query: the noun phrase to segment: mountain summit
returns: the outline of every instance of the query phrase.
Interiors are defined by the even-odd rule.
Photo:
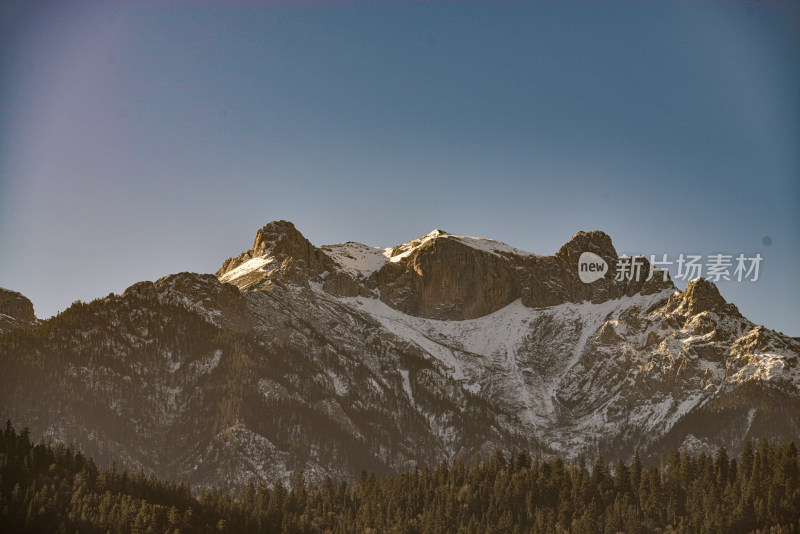
[[[645,463],[657,463],[670,448],[706,453],[723,444],[734,454],[747,439],[764,436],[786,441],[800,437],[800,341],[751,323],[705,279],[694,280],[681,292],[659,274],[647,280],[651,266],[644,260],[640,279],[617,281],[611,272],[591,283],[582,283],[577,271],[580,255],[589,251],[613,266],[618,258],[610,237],[602,232],[578,232],[552,256],[527,253],[495,240],[457,235],[437,230],[403,244],[384,248],[350,242],[315,247],[288,221],[273,221],[258,230],[251,248],[224,262],[216,274],[181,273],[134,284],[120,295],[75,305],[55,318],[38,323],[23,300],[12,294],[17,319],[0,339],[0,415],[31,427],[33,433],[73,442],[100,462],[115,457],[132,466],[195,484],[240,488],[252,479],[287,482],[301,469],[309,479],[356,479],[362,469],[398,473],[419,464],[526,449],[575,461],[579,456],[629,460],[637,450]]]
[[[28,327],[34,325],[37,321],[31,301],[20,293],[2,288],[0,288],[0,333],[10,330],[22,327]]]
[[[539,308],[571,302],[591,301],[597,303],[641,292],[648,295],[675,286],[657,276],[646,281],[650,266],[644,258],[641,281],[616,282],[612,274],[589,286],[579,280],[577,268],[578,258],[582,252],[595,252],[612,266],[618,257],[609,236],[599,231],[578,233],[553,256],[540,256],[517,249],[495,240],[455,235],[437,229],[419,238],[391,248],[370,247],[354,242],[314,247],[287,221],[275,221],[258,231],[253,248],[225,261],[217,274],[221,281],[232,283],[241,289],[267,288],[286,280],[303,283],[321,283],[323,291],[335,296],[373,296],[393,308],[413,316],[447,320],[473,319],[492,313],[518,299],[527,307]]]

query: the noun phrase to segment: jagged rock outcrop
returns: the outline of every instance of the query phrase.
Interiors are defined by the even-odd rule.
[[[601,232],[579,232],[553,256],[540,256],[523,252],[494,241],[454,236],[437,230],[415,242],[390,250],[392,257],[404,253],[404,257],[395,263],[387,263],[368,280],[369,285],[379,290],[381,300],[398,310],[421,317],[462,320],[480,317],[496,311],[520,297],[524,306],[539,308],[570,302],[592,301],[597,303],[637,293],[651,294],[674,287],[669,279],[664,280],[661,275],[649,277],[650,267],[646,259],[640,257],[641,269],[638,280],[616,282],[613,268],[618,258],[609,236]],[[590,284],[583,283],[578,277],[578,258],[582,252],[593,252],[601,256],[613,269],[602,279]]]
[[[17,328],[26,328],[35,325],[37,322],[32,302],[26,297],[20,293],[6,289],[0,287],[0,333]]]
[[[561,284],[557,287],[567,292],[569,301],[576,302],[587,300],[597,303],[627,295],[630,296],[638,293],[651,294],[674,287],[669,277],[660,272],[651,272],[650,262],[644,257],[636,257],[636,273],[618,280],[615,267],[620,259],[608,235],[601,231],[581,232],[576,233],[556,254],[554,258],[562,260],[566,265],[557,269],[561,276]],[[577,275],[579,258],[583,252],[591,252],[603,258],[610,268],[601,279],[588,284],[581,282]]]
[[[715,284],[703,278],[699,278],[689,282],[685,290],[679,295],[674,296],[668,304],[669,311],[676,311],[686,316],[694,316],[706,311],[711,311],[722,312],[730,314],[739,314],[738,310],[735,305],[726,302],[719,292]]]
[[[580,256],[585,252],[591,252],[605,259],[611,266],[618,257],[610,236],[600,231],[579,231],[566,243],[559,249],[555,256],[564,260],[570,267],[577,267]]]
[[[407,254],[398,261],[388,262],[369,279],[369,286],[376,288],[379,292],[381,300],[398,310],[411,315],[431,318],[460,320],[481,317],[501,308],[520,297],[520,270],[523,262],[521,258],[505,257],[496,253],[472,247],[462,241],[438,230],[428,235],[420,244],[408,248],[407,253],[396,247],[389,254]]]
[[[298,284],[306,284],[309,278],[316,278],[322,273],[334,269],[335,265],[323,251],[312,245],[289,221],[273,221],[261,228],[257,233],[252,248],[236,257],[227,259],[215,274],[221,279],[235,280],[238,287],[267,289],[276,282],[285,281]]]

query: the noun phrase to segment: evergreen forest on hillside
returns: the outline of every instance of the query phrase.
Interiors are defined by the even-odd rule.
[[[800,532],[800,457],[793,441],[779,445],[763,439],[755,446],[747,441],[740,457],[731,459],[722,447],[713,456],[670,453],[661,466],[643,467],[637,456],[629,466],[621,461],[611,467],[600,458],[590,468],[582,462],[569,466],[560,459],[544,460],[524,452],[508,459],[499,451],[491,458],[467,466],[458,460],[433,467],[423,466],[402,475],[378,477],[365,471],[354,486],[327,480],[319,487],[306,485],[300,472],[289,488],[279,481],[274,486],[252,483],[239,495],[204,488],[193,493],[188,485],[164,481],[112,465],[103,470],[69,445],[47,442],[32,443],[27,428],[18,433],[9,421],[0,435],[0,532],[113,533],[189,533],[222,532],[261,533],[381,533],[543,533],[547,532],[602,533],[678,532],[694,533]]]

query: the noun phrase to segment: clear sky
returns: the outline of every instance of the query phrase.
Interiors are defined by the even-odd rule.
[[[797,2],[405,2],[265,3],[213,2],[37,2],[0,0],[0,285],[31,297],[39,317],[51,316],[77,299],[88,300],[177,271],[214,272],[226,258],[249,248],[258,227],[274,219],[289,219],[316,245],[352,240],[389,247],[439,228],[454,233],[495,238],[531,252],[551,255],[578,230],[604,229],[622,254],[762,254],[759,282],[721,282],[720,291],[754,321],[796,336],[800,335],[800,25]]]

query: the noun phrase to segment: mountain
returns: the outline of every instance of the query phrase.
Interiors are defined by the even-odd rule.
[[[641,281],[616,281],[613,272],[588,285],[578,277],[579,256],[589,251],[613,266],[618,257],[610,237],[601,232],[579,232],[551,257],[527,253],[494,240],[454,235],[438,230],[394,248],[375,248],[352,242],[315,247],[289,222],[276,220],[259,229],[251,249],[226,260],[215,274],[181,273],[135,284],[121,294],[74,306],[41,324],[33,318],[0,336],[0,414],[40,434],[71,442],[101,463],[115,457],[128,465],[197,485],[241,488],[252,478],[289,481],[297,470],[316,483],[326,477],[355,481],[363,468],[380,473],[401,473],[420,463],[491,455],[497,447],[512,454],[524,448],[546,456],[629,461],[637,450],[645,463],[658,463],[670,448],[706,453],[723,445],[736,454],[746,440],[763,436],[784,442],[800,437],[800,341],[749,322],[707,279],[692,280],[682,293],[644,260]]]
[[[4,332],[19,328],[25,328],[33,326],[38,323],[31,301],[20,293],[0,287],[0,335]]]

